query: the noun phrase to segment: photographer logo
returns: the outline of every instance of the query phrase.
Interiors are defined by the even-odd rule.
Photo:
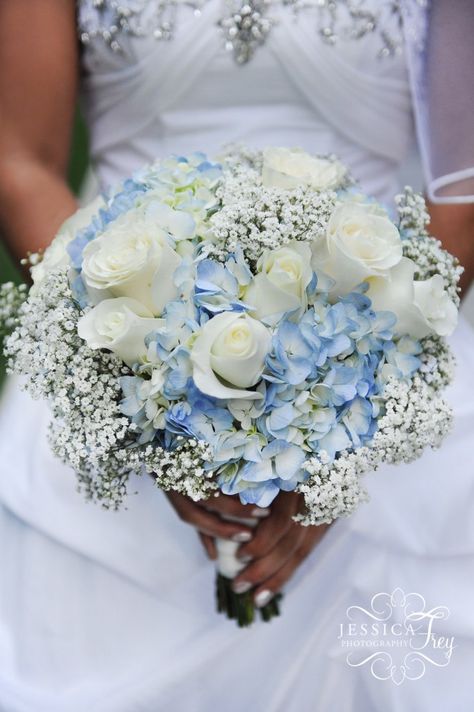
[[[446,634],[444,622],[450,617],[450,611],[445,605],[427,609],[425,600],[421,594],[413,592],[406,594],[401,588],[396,588],[392,593],[380,592],[372,597],[369,608],[357,605],[349,606],[346,611],[346,621],[340,624],[338,638],[341,645],[347,651],[346,662],[351,667],[367,666],[375,678],[382,680],[392,680],[397,686],[407,680],[416,680],[422,677],[429,666],[445,667],[450,663],[455,646],[454,637]]]

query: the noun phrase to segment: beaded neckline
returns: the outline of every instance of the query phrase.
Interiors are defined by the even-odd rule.
[[[237,64],[246,64],[254,55],[256,50],[263,45],[277,21],[273,13],[279,7],[284,7],[294,16],[304,13],[311,13],[317,36],[331,46],[342,40],[357,40],[375,32],[380,38],[379,57],[390,57],[400,53],[402,46],[402,0],[380,0],[376,10],[368,7],[367,0],[224,0],[222,17],[218,20],[216,30],[220,31],[225,49],[231,53]],[[187,7],[198,17],[209,0],[79,0],[80,41],[86,44],[99,37],[114,51],[121,52],[121,35],[147,36],[151,35],[158,40],[171,40],[176,33],[176,15],[179,7]],[[426,7],[430,0],[414,0],[418,6]]]

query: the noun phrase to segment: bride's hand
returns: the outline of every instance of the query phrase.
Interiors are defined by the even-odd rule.
[[[239,594],[254,588],[254,600],[257,606],[263,606],[278,592],[291,577],[297,568],[319,542],[330,525],[311,526],[305,527],[293,521],[292,516],[299,512],[302,502],[301,494],[281,492],[272,505],[270,515],[260,522],[251,541],[242,545],[238,552],[238,558],[249,563],[234,579],[233,588]]]
[[[262,606],[283,587],[301,562],[305,559],[323,536],[329,525],[304,527],[292,520],[293,515],[297,514],[302,504],[302,495],[281,492],[268,510],[249,505],[242,505],[237,497],[220,496],[194,503],[190,498],[168,491],[167,496],[180,518],[195,527],[210,558],[215,559],[217,555],[214,538],[222,538],[242,542],[238,552],[238,557],[249,564],[233,581],[236,592],[243,592],[253,588],[256,604]],[[222,519],[229,516],[238,518],[259,520],[258,526],[254,528]]]
[[[271,510],[259,508],[255,506],[241,504],[237,497],[223,496],[213,497],[207,500],[195,502],[188,497],[174,492],[166,492],[168,499],[182,521],[195,527],[210,558],[215,559],[217,554],[214,539],[216,538],[229,539],[239,543],[251,541],[255,533],[254,528],[238,522],[226,520],[225,517],[255,520],[269,515]]]

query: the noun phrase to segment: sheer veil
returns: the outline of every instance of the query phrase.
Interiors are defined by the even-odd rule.
[[[422,2],[418,0],[405,0],[403,7],[405,34],[418,135],[427,186],[428,197],[435,203],[461,203],[474,202],[474,7],[472,0],[434,0]]]

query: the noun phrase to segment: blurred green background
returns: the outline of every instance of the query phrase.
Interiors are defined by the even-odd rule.
[[[74,192],[78,195],[88,166],[88,149],[87,132],[83,122],[78,112],[75,120],[72,147],[68,173],[68,182]],[[18,282],[22,279],[17,266],[8,254],[2,241],[0,238],[0,283],[8,281],[14,281]],[[0,341],[0,387],[4,377],[4,370],[3,349]]]

